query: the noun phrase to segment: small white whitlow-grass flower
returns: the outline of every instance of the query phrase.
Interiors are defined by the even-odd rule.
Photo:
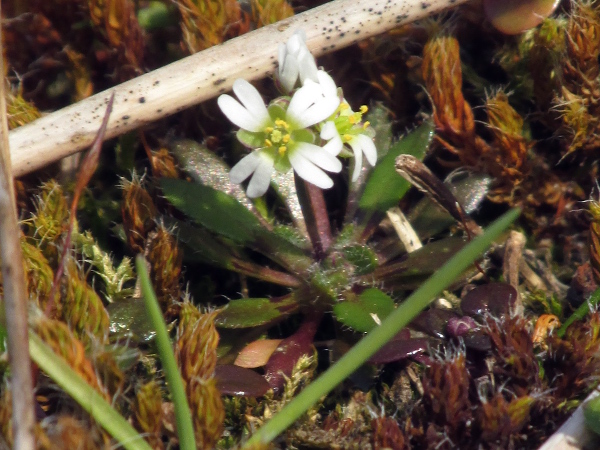
[[[334,117],[326,122],[321,128],[320,137],[325,140],[329,140],[328,144],[333,148],[342,147],[344,143],[352,149],[354,156],[354,168],[352,174],[352,182],[356,181],[359,177],[363,159],[363,153],[371,166],[375,166],[377,159],[377,152],[373,140],[375,133],[368,121],[362,122],[362,117],[368,110],[367,106],[363,105],[358,112],[353,112],[348,103],[344,99],[339,106]]]
[[[233,87],[237,100],[229,95],[221,95],[218,99],[218,105],[229,120],[241,128],[237,133],[238,140],[248,147],[256,149],[235,165],[230,172],[230,178],[233,183],[240,183],[252,175],[247,190],[247,195],[252,198],[263,195],[268,189],[273,169],[286,173],[292,167],[301,178],[323,189],[332,187],[334,181],[323,171],[340,172],[342,167],[341,163],[336,156],[342,145],[336,142],[329,143],[323,147],[315,144],[317,138],[310,128],[331,116],[337,109],[340,102],[335,84],[329,75],[322,71],[317,72],[318,83],[308,80],[296,91],[291,99],[287,97],[275,100],[267,107],[259,93],[250,83],[241,79],[235,81]]]
[[[284,91],[289,94],[294,88],[299,78],[301,86],[307,80],[311,80],[318,83],[318,70],[315,59],[306,46],[306,36],[303,30],[297,30],[290,38],[286,44],[279,44],[278,65],[278,70],[277,77]]]

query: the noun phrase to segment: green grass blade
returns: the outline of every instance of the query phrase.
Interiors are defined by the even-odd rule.
[[[175,408],[175,415],[179,440],[179,449],[184,450],[196,450],[195,437],[191,415],[185,392],[184,385],[173,352],[171,343],[163,316],[149,278],[144,258],[140,255],[136,259],[136,267],[147,312],[153,327],[156,332],[156,342],[158,351]]]
[[[521,210],[513,209],[501,217],[488,227],[483,235],[479,236],[463,248],[406,300],[400,305],[383,321],[382,325],[374,329],[360,341],[333,366],[307,387],[276,415],[253,435],[243,448],[248,448],[255,444],[270,442],[286,429],[322,397],[327,394],[371,357],[379,349],[409,323],[441,292],[447,287],[483,253],[502,232],[506,230],[519,215]]]
[[[581,320],[592,310],[597,307],[597,306],[600,301],[600,287],[591,294],[590,298],[579,306],[573,313],[563,324],[558,330],[555,334],[561,339],[565,334],[569,326],[576,321]]]
[[[151,450],[150,446],[136,430],[104,399],[102,395],[85,382],[73,369],[34,333],[30,331],[29,344],[31,358],[40,368],[44,372],[82,407],[101,426],[127,450]]]

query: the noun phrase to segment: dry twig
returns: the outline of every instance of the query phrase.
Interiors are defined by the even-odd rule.
[[[29,354],[27,308],[27,294],[21,250],[20,238],[21,234],[18,224],[17,213],[11,166],[11,155],[9,145],[9,135],[6,108],[5,84],[3,79],[0,84],[0,253],[2,271],[3,299],[4,316],[7,331],[8,351],[11,370],[12,422],[14,439],[13,448],[21,450],[35,449],[34,428],[33,387]],[[4,61],[0,57],[0,73],[5,73],[3,65]],[[0,55],[3,54],[2,43],[0,38]]]

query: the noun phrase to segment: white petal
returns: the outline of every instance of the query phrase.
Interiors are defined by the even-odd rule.
[[[297,30],[288,40],[286,44],[287,53],[296,56],[302,47],[305,46],[305,33],[301,30]]]
[[[255,171],[248,185],[247,192],[248,197],[255,198],[263,195],[269,187],[274,164],[274,160],[266,155],[265,154],[259,153],[260,162]]]
[[[294,122],[298,118],[312,105],[319,100],[321,90],[319,85],[308,79],[306,84],[295,92],[291,99],[286,112],[286,117],[292,119]]]
[[[233,85],[233,90],[240,101],[248,111],[252,115],[259,121],[263,123],[269,119],[268,111],[260,94],[250,83],[242,79],[236,79]]]
[[[362,153],[359,142],[354,138],[350,143],[354,153],[354,169],[352,175],[352,182],[354,182],[358,179],[362,166]]]
[[[320,137],[325,140],[330,140],[336,136],[340,137],[338,132],[333,121],[329,121],[324,124],[323,125],[321,129]]]
[[[278,75],[279,80],[285,92],[290,93],[297,81],[299,72],[298,63],[294,58],[289,55],[288,54],[283,63],[280,62],[279,70]]]
[[[354,139],[358,139],[361,149],[370,165],[373,166],[377,163],[377,151],[372,139],[365,135],[361,134]]]
[[[324,96],[328,96],[337,97],[337,87],[334,81],[331,76],[324,71],[323,70],[319,70],[316,75],[319,83],[322,88]]]
[[[323,189],[327,189],[333,186],[333,182],[329,176],[298,152],[290,152],[289,158],[293,168],[300,177],[309,182]]]
[[[343,147],[343,143],[340,137],[336,134],[329,142],[323,146],[323,149],[333,156],[337,156],[341,151]]]
[[[261,159],[258,154],[258,151],[254,151],[243,158],[232,168],[229,174],[231,182],[235,184],[239,184],[251,175],[257,168],[261,162]]]
[[[298,126],[304,128],[314,125],[330,117],[335,111],[339,105],[340,101],[338,97],[322,97],[315,103],[305,110],[299,115],[294,117],[294,123]]]
[[[285,62],[287,52],[287,48],[285,44],[280,43],[278,47],[278,62],[280,72],[282,70],[281,69]]]
[[[341,139],[333,121],[329,121],[322,126],[320,136],[322,140],[328,140],[327,144],[322,148],[332,155],[337,156],[341,151],[343,147],[343,143]]]
[[[322,148],[313,144],[305,143],[297,143],[292,152],[297,152],[314,164],[325,170],[332,172],[340,172],[342,168],[342,164],[337,157],[331,154]]]
[[[264,127],[264,122],[249,112],[245,107],[232,97],[228,95],[220,95],[217,101],[220,108],[225,116],[234,124],[243,129],[253,132],[263,131]]]
[[[306,46],[300,48],[297,57],[299,68],[299,74],[302,85],[309,79],[315,82],[319,82],[318,74],[318,70],[314,56],[310,52]]]

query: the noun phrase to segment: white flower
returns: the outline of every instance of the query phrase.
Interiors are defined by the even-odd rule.
[[[230,178],[233,183],[240,183],[252,175],[246,194],[252,198],[263,195],[268,188],[273,169],[284,172],[292,168],[305,180],[323,189],[331,187],[334,183],[324,171],[340,172],[342,167],[332,146],[325,148],[314,144],[315,136],[308,128],[326,119],[334,113],[340,103],[334,81],[324,72],[318,71],[318,83],[311,80],[305,80],[304,86],[297,90],[288,103],[280,99],[273,102],[267,108],[257,90],[249,83],[241,79],[234,81],[233,90],[239,100],[227,95],[221,95],[218,99],[218,105],[231,122],[240,127],[237,136],[243,144],[256,149],[235,165],[230,172]]]
[[[318,81],[317,71],[318,71],[315,59],[306,46],[306,36],[303,30],[297,30],[290,38],[286,44],[280,44],[278,59],[279,63],[278,72],[278,78],[285,92],[290,93],[295,86],[298,78],[303,86],[306,80]]]
[[[320,137],[325,140],[329,140],[325,147],[329,146],[333,149],[342,148],[344,143],[350,146],[354,155],[354,168],[352,174],[352,181],[355,182],[359,177],[363,159],[363,153],[371,166],[375,166],[377,159],[377,151],[372,139],[374,136],[374,132],[368,122],[362,122],[362,115],[368,111],[366,106],[361,107],[360,112],[353,112],[345,100],[340,105],[336,117],[324,124],[321,128],[321,132]]]

